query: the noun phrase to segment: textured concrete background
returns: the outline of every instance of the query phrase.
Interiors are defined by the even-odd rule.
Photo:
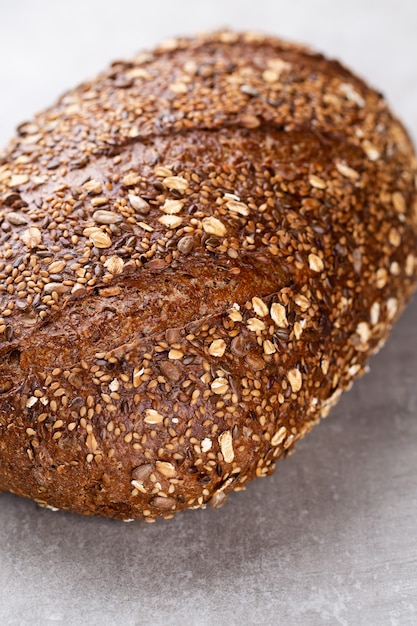
[[[0,496],[0,625],[13,626],[56,624],[110,626],[163,625],[295,625],[409,626],[417,624],[417,308],[416,298],[396,327],[384,350],[371,362],[371,372],[357,383],[326,420],[299,444],[295,455],[280,464],[274,477],[251,484],[245,492],[233,496],[222,510],[190,511],[168,522],[125,524],[47,511],[10,495]],[[93,0],[60,1],[0,0],[0,144],[4,144],[18,123],[54,100],[59,93],[102,69],[109,60],[126,56],[165,37],[225,26],[263,30],[308,43],[348,64],[386,94],[417,140],[417,3],[413,0],[287,1],[277,0],[193,2],[186,0],[152,2]]]

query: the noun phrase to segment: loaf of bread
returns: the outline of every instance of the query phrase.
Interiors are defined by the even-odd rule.
[[[124,519],[171,517],[180,509],[222,505],[230,491],[244,490],[247,481],[272,474],[276,464],[328,411],[363,370],[370,355],[380,347],[413,291],[417,272],[417,220],[416,163],[410,139],[381,96],[343,66],[305,48],[258,34],[222,32],[189,39],[171,40],[128,61],[115,61],[107,72],[65,94],[54,106],[22,125],[0,159],[0,489],[31,498],[43,506]]]

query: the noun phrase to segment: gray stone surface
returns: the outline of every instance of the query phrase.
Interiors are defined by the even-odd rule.
[[[166,625],[293,625],[412,626],[417,620],[417,298],[399,322],[385,348],[371,361],[371,372],[355,384],[328,418],[298,445],[295,455],[279,464],[275,476],[252,483],[245,492],[232,496],[224,509],[187,512],[168,522],[126,524],[48,511],[8,494],[0,497],[0,625],[17,626],[54,624],[107,626]],[[51,102],[59,92],[101,69],[109,59],[126,55],[165,36],[226,25],[266,30],[307,42],[347,62],[383,90],[417,138],[417,5],[414,1],[301,1],[213,2],[163,1],[157,3],[92,1],[55,2],[51,0],[2,2],[0,8],[0,144],[4,144],[17,122]]]

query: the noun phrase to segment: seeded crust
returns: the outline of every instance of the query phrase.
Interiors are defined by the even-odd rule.
[[[222,505],[228,492],[242,490],[250,479],[271,474],[278,459],[288,453],[362,372],[370,355],[380,347],[413,291],[417,270],[417,235],[416,162],[409,138],[380,95],[338,63],[302,47],[257,34],[221,32],[192,39],[175,39],[128,61],[114,62],[108,71],[62,96],[58,103],[21,126],[0,161],[0,489],[32,498],[42,505],[123,519],[170,517],[181,509]]]

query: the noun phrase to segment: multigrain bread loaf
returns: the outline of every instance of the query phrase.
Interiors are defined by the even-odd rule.
[[[170,517],[178,510],[222,504],[230,491],[243,489],[252,478],[270,475],[279,459],[327,413],[382,343],[413,290],[417,269],[416,163],[408,136],[381,96],[341,65],[305,48],[255,34],[220,33],[170,41],[127,62],[116,62],[98,78],[67,93],[54,106],[21,125],[0,162],[0,487],[53,507],[123,519]]]

